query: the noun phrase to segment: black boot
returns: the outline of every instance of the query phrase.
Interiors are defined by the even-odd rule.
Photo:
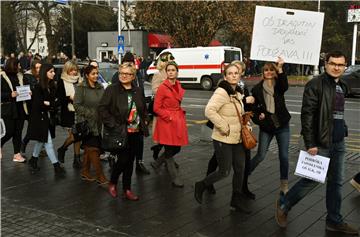
[[[202,181],[198,181],[200,182],[196,182],[195,185],[194,196],[196,200],[199,204],[202,204],[202,197],[204,190],[205,192],[206,187],[205,183]]]
[[[252,213],[251,212],[246,206],[245,208],[245,204],[244,200],[241,200],[241,193],[233,193],[232,196],[231,202],[230,206],[234,208],[237,211],[242,212],[248,214]]]
[[[206,187],[207,192],[210,194],[216,194],[216,191],[214,185],[213,184],[211,185]]]
[[[32,156],[29,161],[29,164],[32,172],[35,172],[40,170],[40,168],[39,168],[37,163],[38,161],[38,157],[36,157]]]
[[[148,175],[150,174],[150,172],[145,166],[143,161],[141,160],[139,161],[137,161],[136,164],[136,172]]]
[[[65,175],[65,171],[63,167],[61,167],[59,162],[57,162],[53,164],[55,173],[55,175],[61,177]]]
[[[253,200],[255,200],[256,196],[254,193],[250,192],[250,190],[248,188],[248,176],[245,172],[242,186],[242,192],[246,198]]]
[[[159,154],[162,148],[162,145],[158,144],[153,146],[152,145],[151,149],[153,152],[153,158],[154,160],[158,159]]]
[[[67,150],[67,148],[64,148],[62,145],[61,147],[57,149],[58,154],[58,158],[59,162],[64,163],[65,153]]]
[[[73,167],[74,168],[76,169],[80,169],[82,164],[81,165],[80,155],[74,154]]]

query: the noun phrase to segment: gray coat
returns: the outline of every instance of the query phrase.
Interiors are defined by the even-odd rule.
[[[104,92],[103,86],[97,82],[95,84],[95,88],[91,88],[88,84],[86,79],[84,81],[76,86],[75,91],[74,103],[73,103],[75,110],[75,117],[76,123],[86,120],[88,121],[91,131],[93,136],[97,136],[101,134],[101,127],[102,125],[97,112],[97,108],[102,97]]]

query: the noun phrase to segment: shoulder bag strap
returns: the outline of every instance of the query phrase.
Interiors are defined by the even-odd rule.
[[[243,120],[242,116],[241,116],[239,111],[237,107],[235,102],[232,102],[236,110],[240,124],[243,125]]]
[[[1,74],[7,83],[13,93],[14,90],[12,84],[10,80],[6,74],[7,73],[3,72]]]

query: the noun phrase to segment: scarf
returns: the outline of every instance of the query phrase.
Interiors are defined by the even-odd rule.
[[[80,75],[79,74],[75,76],[71,76],[65,73],[62,73],[61,78],[63,80],[64,84],[65,92],[66,96],[68,96],[74,98],[75,93],[75,89],[74,84],[75,83],[79,82]],[[75,111],[74,107],[72,103],[68,103],[68,107],[67,105],[69,111]]]
[[[275,108],[274,91],[274,86],[270,86],[265,80],[263,83],[263,93],[266,106],[266,110],[270,113],[273,114],[275,113]],[[275,85],[275,80],[273,80],[273,85]]]

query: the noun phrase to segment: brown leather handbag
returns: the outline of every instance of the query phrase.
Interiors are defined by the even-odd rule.
[[[250,119],[253,115],[253,113],[251,112],[247,112],[242,116],[241,116],[235,103],[233,103],[235,107],[241,126],[241,133],[242,143],[245,149],[249,149],[248,150],[253,148],[256,147],[257,141],[255,135],[251,132],[247,126],[247,124],[250,120]]]

